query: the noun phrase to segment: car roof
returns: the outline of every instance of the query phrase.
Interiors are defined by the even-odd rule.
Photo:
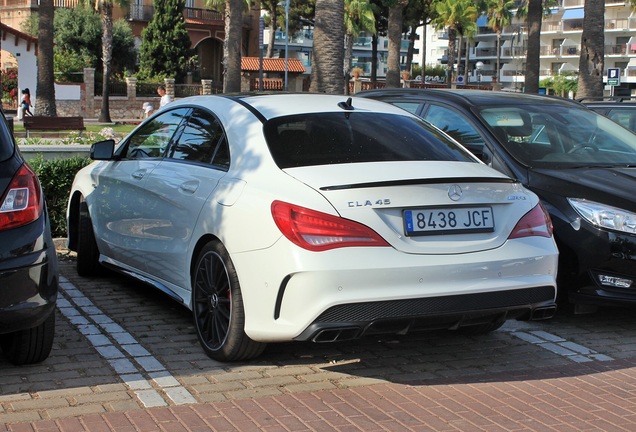
[[[220,104],[230,104],[234,102],[247,108],[264,121],[275,117],[308,113],[331,112],[371,112],[375,113],[382,112],[401,115],[410,115],[400,108],[371,99],[346,96],[342,95],[310,94],[282,93],[284,94],[257,94],[210,96],[194,96],[171,103],[172,107],[178,104],[190,105],[194,104],[211,108]]]
[[[378,98],[394,96],[416,99],[423,96],[437,99],[451,101],[459,105],[470,106],[482,106],[495,105],[504,100],[517,104],[535,104],[539,103],[543,104],[547,103],[554,104],[570,104],[581,105],[572,100],[553,96],[499,91],[481,90],[450,89],[428,88],[393,88],[391,89],[383,89],[364,91],[356,94],[361,97],[367,97]]]
[[[636,107],[636,98],[628,96],[610,96],[608,97],[588,97],[577,99],[577,101],[587,106],[594,107],[628,107],[632,108]]]

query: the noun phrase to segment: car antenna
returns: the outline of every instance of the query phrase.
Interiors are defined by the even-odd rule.
[[[338,105],[340,108],[348,111],[350,110],[354,110],[354,108],[352,105],[352,98],[350,97],[345,101],[347,102],[339,102]]]

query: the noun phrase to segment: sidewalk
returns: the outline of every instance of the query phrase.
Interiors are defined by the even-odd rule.
[[[260,359],[244,363],[225,364],[214,361],[204,354],[193,331],[190,312],[140,283],[119,275],[93,278],[78,277],[73,259],[60,254],[61,281],[55,347],[47,361],[28,367],[14,367],[0,357],[0,432],[16,431],[304,431],[636,431],[636,326],[631,309],[603,310],[591,317],[564,315],[545,322],[507,322],[501,329],[485,337],[437,333],[384,338],[376,337],[348,343],[320,344],[271,344]]]
[[[551,379],[534,379],[533,370],[515,377],[507,373],[466,384],[465,377],[453,384],[437,384],[429,382],[425,385],[404,385],[396,383],[378,383],[355,388],[287,394],[270,397],[266,396],[222,402],[109,413],[1,426],[0,431],[115,431],[119,432],[150,431],[341,431],[559,431],[601,430],[606,431],[636,431],[636,369],[633,361],[615,361],[608,363],[595,362],[550,369]],[[549,374],[542,368],[541,376]]]

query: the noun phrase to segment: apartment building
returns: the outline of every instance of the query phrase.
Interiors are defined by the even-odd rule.
[[[297,58],[301,60],[305,68],[305,74],[311,75],[311,58],[313,43],[313,26],[308,23],[299,31],[291,36],[286,44],[285,32],[280,31],[276,31],[274,41],[274,56],[284,57],[286,48],[288,51],[289,58]],[[352,57],[352,67],[358,67],[362,69],[361,77],[371,77],[372,63],[372,34],[363,33],[354,39]],[[377,46],[377,78],[384,78],[388,69],[388,37],[379,36]],[[401,43],[400,56],[400,64],[403,69],[405,66],[409,40],[402,39]],[[269,31],[267,28],[264,33],[264,41],[269,41]],[[265,42],[265,50],[269,44]]]
[[[566,73],[577,73],[581,49],[581,39],[584,15],[584,0],[561,0],[559,6],[552,9],[550,15],[543,19],[541,34],[540,65],[540,80]],[[615,95],[627,95],[636,94],[636,20],[629,1],[605,0],[605,45],[604,76],[607,83],[607,70],[616,68],[620,69],[620,84],[613,89]],[[501,40],[500,57],[501,67],[498,79],[504,90],[521,91],[524,87],[527,45],[527,26],[523,20],[515,18],[511,24],[504,29]],[[486,18],[482,16],[478,20],[478,33],[475,37],[468,52],[469,62],[469,83],[475,83],[480,81],[490,83],[497,79],[496,64],[497,51],[496,42],[496,33],[486,26]],[[429,26],[426,32],[426,64],[446,63],[448,51],[448,37],[445,31],[438,32]],[[459,65],[462,71],[466,55],[464,47]],[[481,68],[476,67],[479,61]]]

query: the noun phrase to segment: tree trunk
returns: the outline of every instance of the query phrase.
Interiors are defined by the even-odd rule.
[[[275,39],[276,22],[277,16],[276,9],[275,7],[271,14],[271,20],[269,26],[269,39],[266,54],[266,58],[271,58],[273,54]]]
[[[497,51],[496,60],[496,65],[495,78],[497,83],[501,82],[500,72],[501,52],[501,30],[497,30],[497,38],[496,47]]]
[[[224,52],[224,80],[223,93],[229,93],[241,92],[241,47],[242,25],[242,14],[243,0],[226,0],[225,7],[225,29]]]
[[[525,92],[528,93],[538,94],[539,88],[540,66],[540,38],[543,9],[543,4],[542,0],[529,0],[528,5],[528,13],[527,17],[528,31],[528,36],[526,60],[525,81]]]
[[[469,64],[470,44],[470,39],[471,38],[467,37],[465,43],[466,51],[466,55],[464,65],[464,72],[463,76],[465,85],[466,84],[468,84],[468,76]]]
[[[604,0],[585,0],[584,13],[583,30],[581,38],[581,51],[579,63],[579,71],[577,97],[602,97],[604,86],[603,82],[604,70],[604,15],[605,5]]]
[[[372,35],[372,39],[371,62],[371,81],[376,83],[377,79],[378,54],[378,37],[376,32]]]
[[[421,50],[422,62],[421,66],[422,68],[422,79],[424,79],[426,65],[427,43],[426,41],[427,37],[427,25],[425,24],[423,25],[422,36],[422,46]]]
[[[455,58],[456,46],[457,42],[456,39],[457,31],[453,28],[449,28],[448,33],[449,40],[448,45],[447,61],[446,84],[447,88],[451,88],[452,82],[452,78],[453,66],[455,62]]]
[[[113,32],[113,16],[112,18],[113,5],[112,0],[102,0],[100,3],[100,13],[102,21],[102,54],[103,68],[102,91],[102,100],[99,121],[103,123],[110,123],[111,121],[109,110],[109,81],[112,69],[112,54]]]
[[[315,24],[312,68],[310,92],[318,93],[343,94],[344,78],[343,69],[344,55],[343,51],[344,29],[344,0],[316,0],[315,11]]]
[[[53,47],[54,28],[53,23],[54,15],[53,0],[40,0],[39,13],[38,46],[38,66],[35,114],[43,116],[57,116],[56,108],[54,78]]]
[[[394,6],[389,7],[388,28],[388,51],[386,81],[386,88],[395,88],[400,87],[400,56],[403,15],[404,8],[409,0],[398,0]]]
[[[344,83],[344,94],[347,95],[350,93],[349,86],[349,82],[351,78],[352,60],[352,55],[354,39],[353,35],[349,33],[345,33],[345,42],[344,65],[345,76]]]

